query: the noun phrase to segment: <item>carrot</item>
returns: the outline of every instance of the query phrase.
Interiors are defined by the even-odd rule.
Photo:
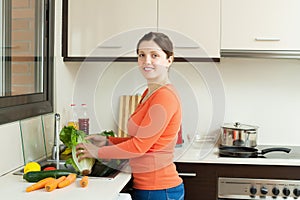
[[[45,190],[48,192],[50,192],[57,188],[58,184],[66,179],[66,176],[62,176],[58,178],[53,180],[54,181],[48,182],[45,186]]]
[[[29,185],[26,189],[26,192],[29,192],[43,188],[44,188],[47,183],[52,181],[55,180],[53,177],[49,177],[45,178],[35,183],[30,186]]]
[[[75,181],[77,177],[78,176],[74,173],[72,173],[68,175],[66,179],[58,184],[58,188],[62,188],[67,186],[74,182],[75,182]]]
[[[80,181],[80,186],[82,187],[86,187],[88,185],[89,179],[88,181],[88,176],[83,176],[81,180]]]

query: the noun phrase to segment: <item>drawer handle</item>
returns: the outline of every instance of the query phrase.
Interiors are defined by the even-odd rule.
[[[256,37],[255,40],[258,41],[280,41],[280,38],[270,38],[260,37]]]
[[[196,177],[196,173],[178,173],[180,177],[181,176],[192,177]]]

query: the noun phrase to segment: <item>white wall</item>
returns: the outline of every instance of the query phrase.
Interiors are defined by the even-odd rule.
[[[300,82],[300,64],[299,60],[276,59],[256,59],[234,58],[222,58],[220,63],[215,63],[210,66],[216,65],[221,75],[225,91],[225,117],[224,122],[229,123],[238,122],[246,124],[259,126],[258,133],[258,144],[283,145],[300,145],[300,142],[297,130],[297,125],[300,124],[300,94],[299,90]],[[81,96],[82,92],[78,93],[76,100],[81,99],[92,98],[91,102],[95,104],[97,119],[100,124],[100,129],[116,129],[116,121],[115,117],[118,112],[118,96],[124,94],[135,94],[136,89],[141,85],[144,80],[139,78],[138,73],[133,73],[135,65],[135,63],[114,63],[102,70],[106,72],[98,74],[100,80],[95,87],[95,91],[91,94]],[[209,127],[212,115],[217,114],[217,111],[213,111],[208,90],[202,77],[196,72],[192,63],[175,63],[171,72],[171,80],[178,89],[182,99],[184,116],[183,121],[183,127],[185,134],[192,134],[196,133],[205,134]],[[88,63],[90,70],[92,66],[102,68],[101,63]],[[81,81],[81,92],[85,87],[84,83]],[[206,65],[209,63],[197,63],[200,65]]]
[[[283,145],[300,145],[300,142],[297,130],[297,126],[300,122],[300,94],[299,90],[300,82],[300,61],[289,59],[269,59],[237,58],[222,58],[220,63],[210,63],[211,67],[217,66],[223,82],[225,91],[225,101],[226,109],[224,122],[229,123],[238,122],[246,124],[259,126],[258,133],[258,144]],[[135,70],[136,63],[114,63],[110,64],[96,63],[82,63],[80,67],[83,73],[83,68],[90,70],[93,68],[99,69],[97,85],[93,86],[96,90],[87,95],[83,92],[75,93],[76,100],[85,99],[90,98],[95,107],[97,119],[94,123],[100,123],[100,129],[116,129],[118,109],[118,96],[125,94],[134,94],[144,81]],[[211,116],[217,113],[212,110],[209,93],[201,76],[197,72],[193,63],[174,63],[171,73],[171,79],[180,92],[182,98],[184,118],[183,119],[183,127],[184,133],[192,135],[196,133],[205,134],[209,127]],[[82,92],[85,88],[90,88],[91,85],[85,87],[90,76],[86,76],[79,84]],[[199,65],[208,65],[208,63],[196,63]],[[74,79],[76,83],[79,80]]]
[[[300,138],[298,128],[300,121],[300,94],[299,90],[300,84],[300,60],[274,59],[237,59],[223,58],[219,66],[219,69],[222,75],[225,87],[226,101],[226,122],[232,122],[239,121],[246,124],[259,125],[258,144],[296,145],[300,145]]]

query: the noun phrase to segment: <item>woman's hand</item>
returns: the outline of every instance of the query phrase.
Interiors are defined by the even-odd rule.
[[[91,134],[93,135],[88,135],[88,136],[84,138],[88,140],[91,142],[91,143],[99,147],[105,146],[107,142],[107,140],[106,136],[104,136],[97,134]]]
[[[98,156],[98,153],[99,147],[93,144],[89,143],[81,143],[76,146],[76,157],[78,157],[78,161],[79,163],[82,159],[87,158],[96,158],[97,160]]]

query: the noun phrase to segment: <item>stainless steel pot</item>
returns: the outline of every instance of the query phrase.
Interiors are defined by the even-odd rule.
[[[222,146],[233,146],[252,147],[256,147],[257,145],[257,131],[259,127],[257,126],[242,124],[238,122],[236,122],[232,124],[231,123],[227,123],[222,126],[221,143]]]

